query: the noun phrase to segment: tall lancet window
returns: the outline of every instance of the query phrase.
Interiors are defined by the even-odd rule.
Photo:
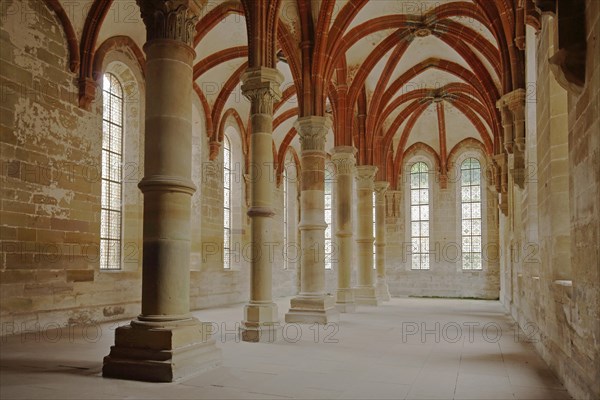
[[[372,223],[373,229],[373,234],[375,240],[376,235],[376,195],[374,191],[372,198],[373,206],[373,210],[372,214],[373,224]],[[373,244],[373,269],[376,269],[376,245],[374,240]]]
[[[288,270],[288,259],[287,250],[289,246],[288,230],[289,228],[289,215],[288,217],[289,209],[288,198],[289,192],[287,170],[284,166],[283,171],[282,183],[283,187],[283,245],[284,253],[283,268]]]
[[[478,270],[482,269],[482,241],[481,172],[480,162],[474,158],[467,158],[461,165],[461,189],[462,251],[462,268],[466,270]]]
[[[232,220],[231,209],[231,173],[232,169],[231,158],[231,147],[229,139],[224,135],[223,142],[223,222],[224,226],[223,249],[223,265],[224,269],[230,269],[231,267],[230,253],[231,241],[231,224]]]
[[[410,175],[410,193],[411,215],[412,266],[412,269],[419,270],[426,270],[430,268],[429,240],[430,240],[429,207],[429,175],[428,166],[422,162],[418,162],[412,165]]]
[[[122,226],[122,176],[123,154],[123,90],[121,84],[114,75],[108,73],[103,76],[103,122],[102,145],[101,200],[100,265],[101,270],[121,270]]]
[[[324,192],[325,210],[324,209],[325,217],[325,221],[327,225],[325,232],[325,269],[329,270],[332,269],[333,246],[332,239],[332,189],[333,183],[331,178],[326,177],[325,182]]]

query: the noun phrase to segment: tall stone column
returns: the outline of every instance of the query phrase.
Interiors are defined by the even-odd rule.
[[[354,147],[348,146],[338,146],[333,149],[332,160],[336,170],[335,179],[336,201],[334,205],[336,220],[336,230],[335,234],[337,238],[338,250],[338,262],[337,266],[338,286],[336,294],[336,309],[341,312],[346,313],[354,312],[356,307],[354,297],[354,292],[351,286],[351,277],[353,257],[352,256],[353,246],[352,239],[353,235],[352,216],[352,188],[355,165],[356,164],[355,155],[356,151]]]
[[[372,305],[379,305],[379,301],[373,279],[373,202],[374,180],[375,175],[378,169],[374,166],[363,165],[356,168],[357,195],[358,202],[357,206],[357,234],[356,241],[358,253],[358,284],[355,290],[355,298],[357,304]]]
[[[301,183],[301,220],[299,225],[301,241],[301,289],[299,295],[291,300],[291,307],[285,318],[286,322],[293,323],[327,323],[338,318],[340,314],[335,310],[333,297],[325,294],[325,261],[324,233],[326,226],[324,214],[325,141],[327,133],[331,126],[331,120],[327,117],[313,116],[299,118],[296,124],[296,129],[300,137],[302,174]]]
[[[275,213],[273,207],[273,194],[275,186],[273,171],[272,132],[273,104],[281,98],[280,86],[284,77],[275,69],[260,67],[248,69],[242,78],[243,83],[242,88],[243,94],[251,101],[251,167],[250,180],[252,185],[250,206],[249,211],[252,249],[251,262],[250,299],[244,310],[244,317],[241,328],[242,340],[252,342],[271,342],[276,340],[278,321],[278,309],[272,298],[272,258],[268,251],[272,248],[264,244],[272,242],[271,232],[272,218]]]
[[[385,264],[386,252],[386,193],[389,187],[389,183],[384,181],[378,181],[374,183],[375,195],[375,203],[376,219],[375,224],[376,228],[375,237],[376,259],[377,282],[376,286],[378,298],[382,301],[390,301],[390,296],[386,278],[386,268]]]
[[[115,343],[108,356],[104,358],[103,375],[107,377],[152,381],[169,382],[214,366],[220,362],[221,354],[210,337],[210,329],[189,314],[190,260],[190,231],[191,197],[196,189],[191,179],[192,89],[194,51],[192,46],[196,23],[200,10],[197,1],[187,0],[166,1],[156,0],[137,0],[147,29],[147,41],[144,47],[147,57],[145,69],[146,85],[145,176],[138,185],[144,196],[143,260],[142,289],[142,312],[130,325],[118,328],[115,333]]]

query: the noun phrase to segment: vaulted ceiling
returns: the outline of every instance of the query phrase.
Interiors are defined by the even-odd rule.
[[[281,162],[289,146],[299,152],[299,143],[294,123],[298,116],[331,114],[335,123],[327,139],[327,149],[340,145],[352,145],[358,148],[359,163],[379,166],[381,178],[393,180],[400,170],[407,153],[418,148],[432,154],[440,171],[446,170],[450,153],[462,143],[478,146],[490,156],[498,145],[501,128],[496,102],[502,95],[521,85],[522,53],[514,44],[517,5],[514,0],[434,0],[415,1],[392,0],[280,0],[276,48],[278,70],[284,75],[283,98],[274,109],[274,152]],[[195,85],[205,116],[207,134],[213,143],[219,142],[227,126],[234,125],[243,136],[249,134],[249,103],[241,94],[240,77],[248,66],[249,52],[245,12],[255,0],[206,2],[197,30],[194,73]],[[87,14],[72,21],[76,36],[81,38],[81,70],[92,69],[86,62],[86,45],[92,49],[90,58],[105,41],[116,36],[124,36],[138,58],[143,56],[140,50],[145,40],[145,29],[133,0],[90,0]],[[60,0],[65,8],[70,1]]]

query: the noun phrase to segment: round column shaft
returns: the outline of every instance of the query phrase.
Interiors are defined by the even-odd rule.
[[[334,188],[336,192],[334,208],[336,219],[336,233],[338,248],[338,258],[337,269],[338,285],[336,293],[336,309],[341,312],[347,313],[355,311],[355,307],[354,292],[351,286],[351,277],[353,257],[352,256],[353,251],[352,194],[355,164],[356,163],[355,156],[356,150],[350,146],[338,146],[333,149],[332,160],[335,167],[335,184]]]
[[[374,183],[375,195],[375,202],[376,218],[375,225],[376,229],[375,236],[376,261],[377,281],[376,285],[378,298],[382,301],[390,301],[390,296],[386,278],[386,269],[385,265],[386,253],[386,193],[389,187],[389,183],[384,181],[378,181]]]
[[[357,235],[356,240],[358,255],[358,282],[355,292],[355,299],[357,304],[374,305],[378,305],[379,302],[373,281],[373,202],[374,178],[378,167],[365,165],[356,167],[357,199]]]

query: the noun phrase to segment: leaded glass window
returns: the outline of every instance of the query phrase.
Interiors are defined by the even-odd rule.
[[[122,176],[123,154],[123,92],[121,84],[114,75],[108,73],[103,76],[103,114],[101,190],[100,257],[100,270],[121,270],[122,224]]]
[[[283,263],[284,269],[288,269],[288,257],[287,252],[289,244],[288,241],[288,225],[289,227],[288,219],[289,207],[288,200],[289,190],[288,183],[287,168],[284,167],[283,170],[283,225],[283,233],[284,253],[283,251],[284,258]]]
[[[230,257],[231,235],[231,224],[232,220],[231,209],[231,172],[232,168],[231,163],[231,147],[229,139],[224,135],[223,142],[223,222],[224,229],[223,234],[223,265],[224,269],[231,269]]]
[[[429,176],[428,166],[422,162],[416,162],[411,168],[410,176],[411,234],[412,256],[412,269],[419,270],[425,270],[430,268],[429,240],[430,239]]]
[[[482,269],[482,212],[481,189],[481,169],[479,161],[474,158],[469,158],[461,164],[461,225],[462,247],[462,268],[466,270],[478,270]]]
[[[332,239],[332,186],[333,184],[331,179],[325,179],[324,195],[325,207],[324,205],[325,221],[327,225],[325,232],[325,269],[332,269],[332,246],[333,248]]]
[[[373,234],[374,240],[376,237],[376,195],[377,194],[373,193],[372,198],[373,206],[373,210],[372,214],[373,224],[372,223],[373,229]],[[375,239],[373,242],[373,269],[376,269],[376,248]]]

